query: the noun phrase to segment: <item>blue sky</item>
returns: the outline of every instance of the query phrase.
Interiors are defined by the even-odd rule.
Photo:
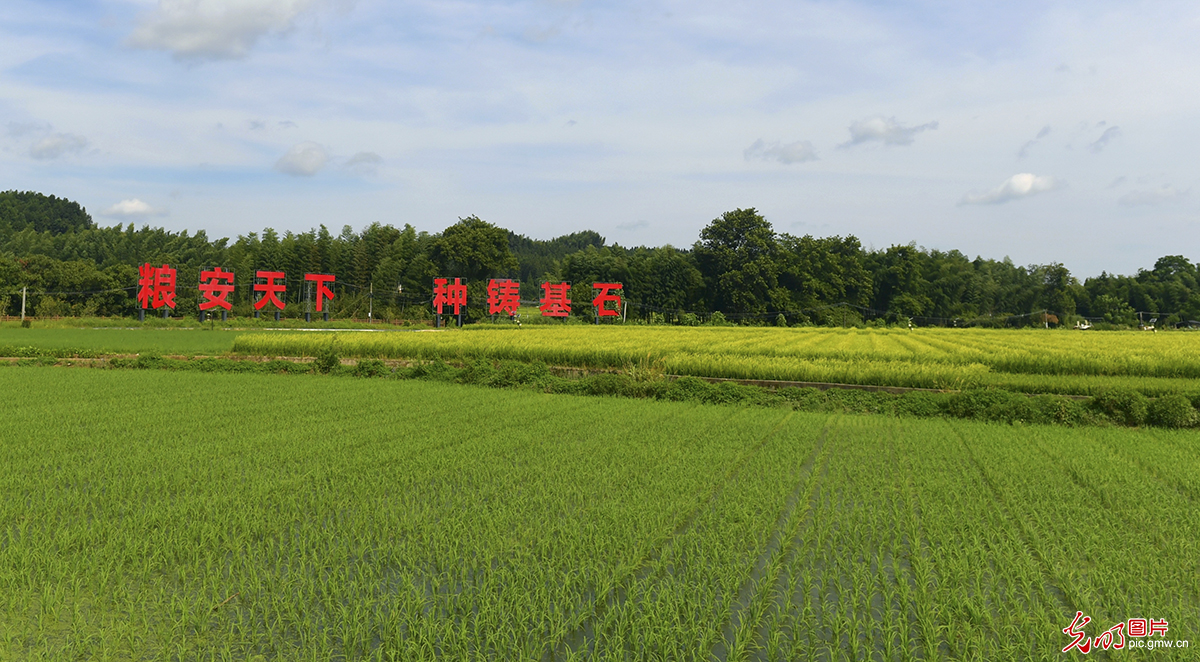
[[[907,243],[1030,264],[1062,261],[1080,278],[1108,271],[1129,274],[1169,253],[1197,259],[1199,172],[1194,154],[1200,143],[1200,7],[1194,3],[1078,2],[591,2],[584,0],[389,2],[378,0],[103,0],[95,2],[6,0],[0,11],[0,188],[41,191],[79,200],[101,225],[132,222],[232,237],[269,226],[281,230],[408,223],[433,233],[470,214],[539,239],[590,228],[623,245],[690,245],[710,219],[734,208],[756,206],[781,233],[855,236],[871,247]]]

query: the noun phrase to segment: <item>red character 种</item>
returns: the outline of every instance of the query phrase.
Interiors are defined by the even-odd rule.
[[[434,296],[433,305],[438,316],[443,314],[443,306],[452,306],[454,315],[460,314],[460,308],[467,306],[467,286],[461,282],[461,278],[455,278],[453,284],[449,283],[447,278],[436,278],[434,282]]]

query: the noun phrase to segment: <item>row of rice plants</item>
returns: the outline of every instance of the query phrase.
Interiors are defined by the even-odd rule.
[[[496,390],[432,383],[260,375],[0,368],[0,386],[22,397],[0,400],[0,444],[9,470],[0,474],[0,658],[31,659],[643,659],[1058,659],[1075,608],[1094,618],[1091,635],[1129,617],[1167,618],[1174,640],[1199,631],[1200,475],[1196,432],[1017,427],[953,421],[837,416]],[[1159,651],[1155,659],[1188,659],[1185,651]]]
[[[722,409],[546,396],[421,383],[379,383],[250,375],[198,374],[0,370],[6,389],[18,382],[36,405],[0,404],[11,471],[0,477],[0,657],[205,659],[213,655],[283,659],[366,659],[383,651],[400,659],[531,657],[596,617],[598,601],[637,573],[688,516],[708,502],[739,463],[785,414],[749,410],[732,418]],[[77,404],[61,410],[48,405],[60,398]]]
[[[1200,378],[1200,353],[1194,352],[1195,336],[1184,333],[1122,333],[1088,334],[1075,332],[956,329],[922,329],[914,332],[894,329],[811,329],[546,326],[526,329],[488,328],[463,331],[362,334],[338,334],[336,348],[341,355],[377,358],[488,358],[543,361],[552,364],[614,368],[644,358],[687,362],[694,375],[733,376],[711,356],[739,363],[738,376],[752,367],[760,376],[804,373],[793,366],[803,363],[845,365],[887,364],[890,370],[914,375],[913,379],[927,383],[932,379],[920,373],[939,372],[931,381],[971,383],[975,376],[987,371],[1018,374],[1124,376],[1171,378]],[[233,346],[236,352],[265,355],[314,355],[329,347],[327,335],[302,333],[252,333],[237,337]],[[872,381],[850,379],[851,383],[877,383]]]

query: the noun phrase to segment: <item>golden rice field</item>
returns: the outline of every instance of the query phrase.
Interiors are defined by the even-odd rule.
[[[366,358],[467,360],[479,358],[544,362],[548,364],[594,368],[619,368],[631,365],[659,365],[668,373],[698,376],[939,388],[995,386],[1030,392],[1087,393],[1113,386],[1134,388],[1150,395],[1195,390],[1200,373],[1200,335],[1188,333],[1082,332],[1065,330],[905,329],[868,329],[701,327],[565,326],[514,328],[479,327],[460,330],[378,333],[345,333],[265,332],[241,334],[233,343],[235,353],[281,356],[312,356],[332,348],[341,356]]]

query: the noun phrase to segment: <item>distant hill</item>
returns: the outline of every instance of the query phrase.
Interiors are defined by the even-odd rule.
[[[0,233],[20,231],[31,228],[38,232],[51,232],[57,234],[77,232],[95,227],[92,219],[85,209],[76,202],[67,199],[30,191],[0,191]]]

